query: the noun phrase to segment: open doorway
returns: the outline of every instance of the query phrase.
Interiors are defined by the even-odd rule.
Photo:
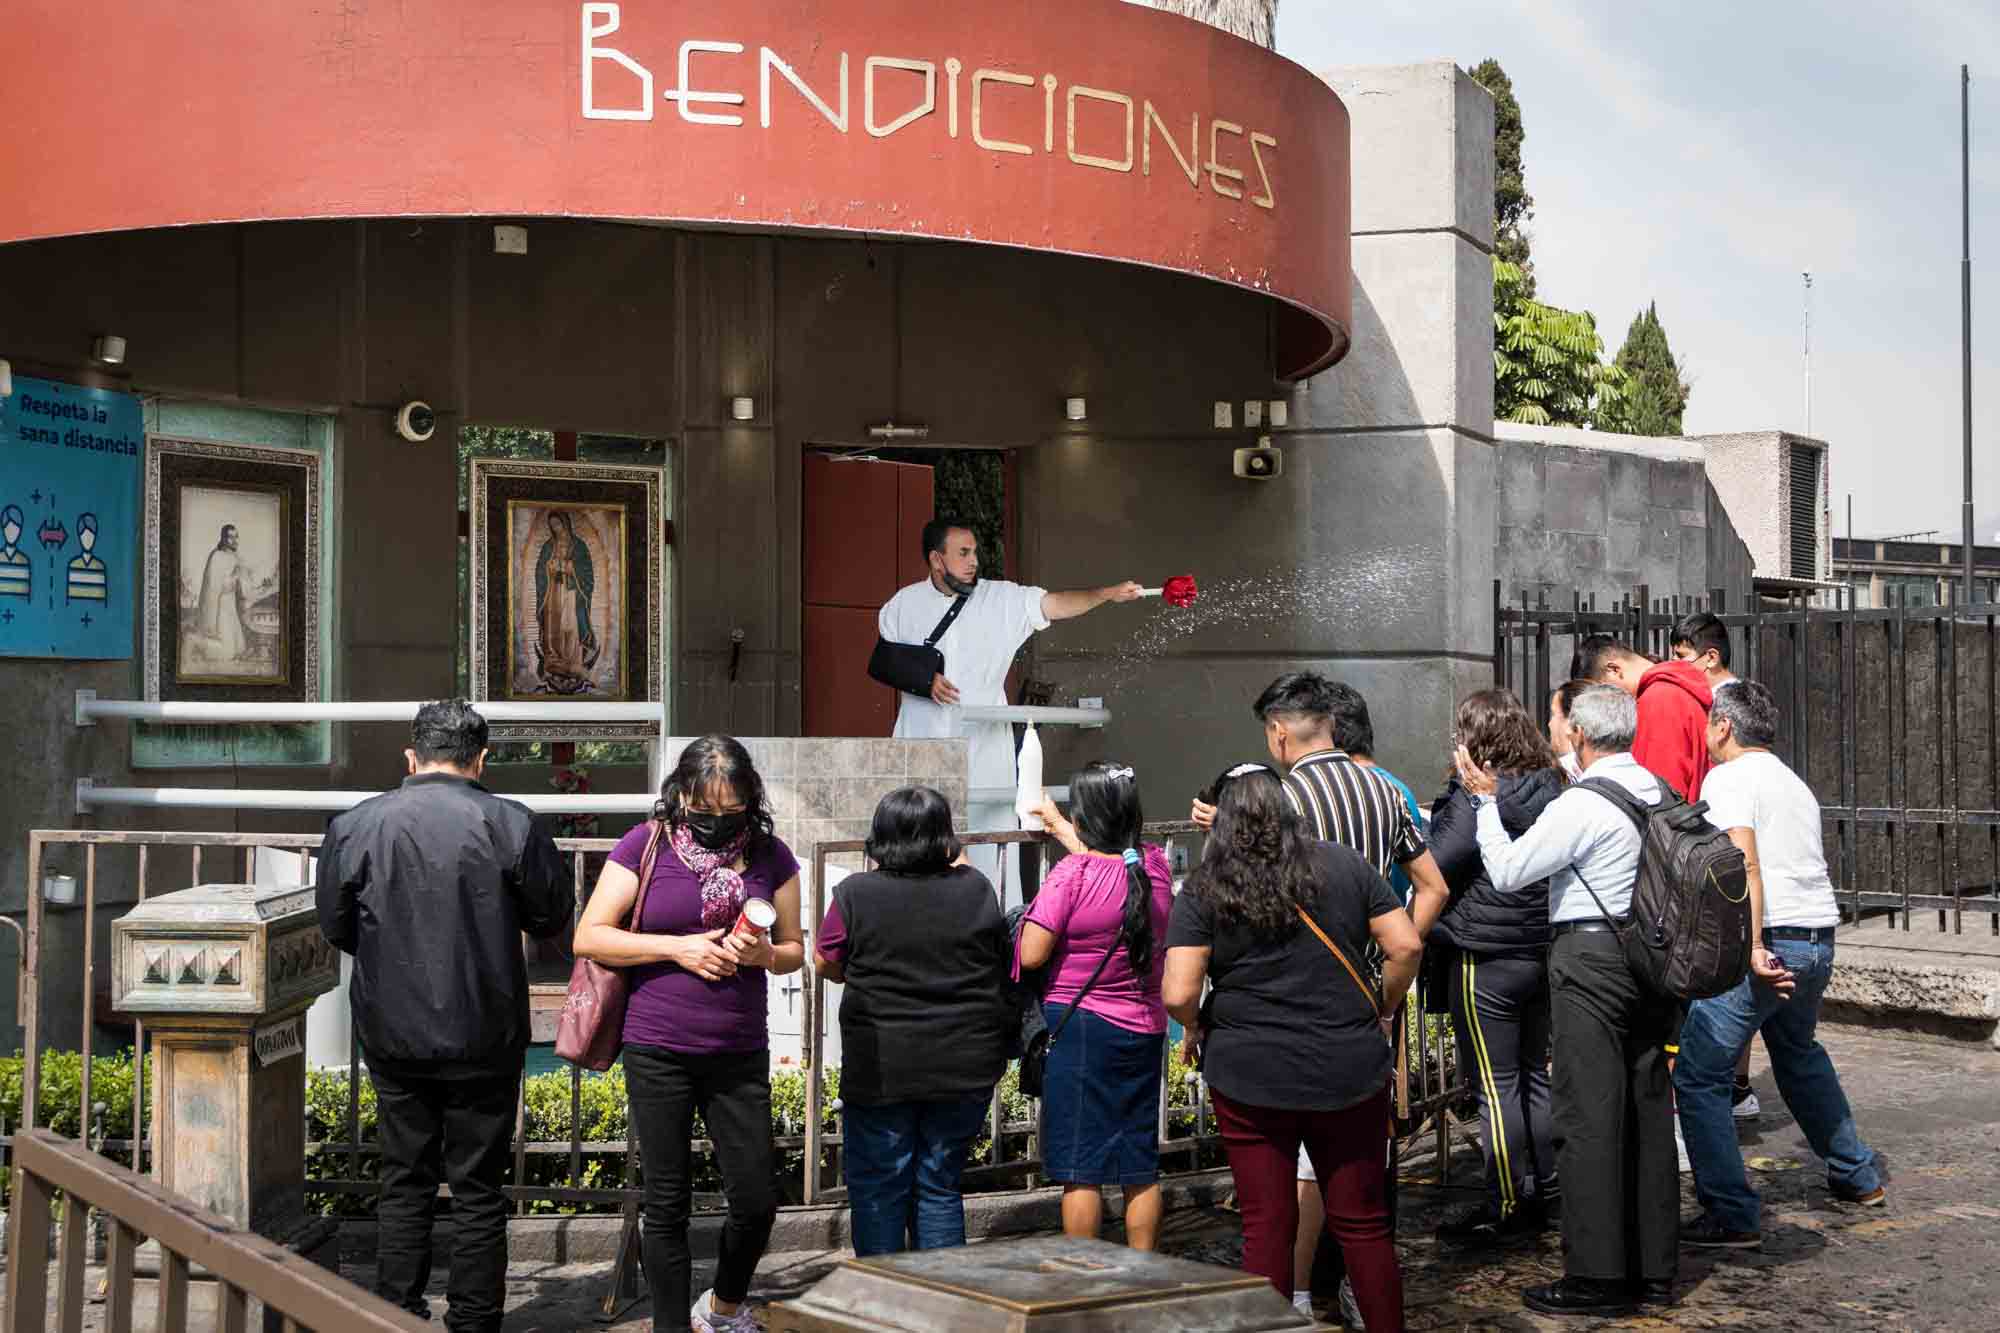
[[[802,494],[802,734],[809,736],[888,736],[894,727],[897,705],[894,691],[869,679],[865,668],[876,637],[878,610],[899,588],[927,576],[919,539],[924,525],[936,514],[951,514],[970,525],[981,545],[981,577],[1008,578],[1015,534],[1015,461],[1013,451],[969,449],[814,449],[804,456]]]

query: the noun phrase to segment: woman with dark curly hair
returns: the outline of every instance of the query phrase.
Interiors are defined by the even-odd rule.
[[[1167,1010],[1188,1027],[1209,1085],[1243,1218],[1245,1271],[1262,1276],[1289,1299],[1297,1221],[1296,1160],[1302,1143],[1320,1183],[1327,1225],[1339,1242],[1361,1312],[1371,1333],[1398,1333],[1403,1328],[1402,1289],[1385,1189],[1389,1108],[1390,1024],[1415,975],[1423,946],[1412,921],[1383,878],[1353,851],[1339,844],[1309,841],[1278,777],[1262,765],[1245,765],[1224,776],[1202,861],[1172,906],[1162,987]],[[1363,980],[1364,953],[1372,941],[1385,954],[1380,996]],[[1214,982],[1209,1002],[1200,1004],[1204,979]]]
[[[1485,1125],[1486,1199],[1444,1220],[1438,1238],[1463,1247],[1485,1247],[1538,1233],[1547,1226],[1558,1188],[1551,1134],[1549,1059],[1551,1029],[1546,957],[1552,940],[1546,881],[1514,893],[1498,893],[1485,873],[1476,836],[1477,808],[1453,769],[1446,791],[1432,807],[1431,848],[1452,895],[1431,936],[1433,977],[1443,975],[1458,1048],[1459,1068],[1471,1077]],[[1555,756],[1528,710],[1508,690],[1490,689],[1469,695],[1457,708],[1455,742],[1498,775],[1497,801],[1502,823],[1517,838],[1566,787]],[[1551,707],[1559,710],[1569,702],[1557,691]]]
[[[678,1327],[683,1318],[702,1333],[755,1329],[754,1319],[742,1304],[777,1212],[768,1064],[767,977],[798,971],[803,964],[797,861],[776,836],[763,784],[744,745],[725,735],[708,735],[688,744],[665,783],[651,821],[629,832],[613,850],[577,925],[576,954],[627,971],[628,989],[623,1060],[644,1172],[642,1257],[659,1329]],[[689,1303],[692,1121],[697,1111],[714,1146],[728,1208],[713,1287]],[[753,900],[776,917],[765,934],[739,934],[732,929]],[[649,848],[654,864],[636,931],[627,929]]]

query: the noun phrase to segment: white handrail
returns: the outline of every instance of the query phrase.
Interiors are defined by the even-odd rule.
[[[1042,725],[1072,725],[1088,727],[1101,727],[1112,721],[1112,714],[1106,709],[1035,706],[994,706],[962,705],[956,709],[961,720],[972,722],[1018,722]]]
[[[363,790],[260,789],[169,787],[101,787],[84,778],[76,784],[76,803],[80,813],[98,807],[241,809],[331,812],[341,812],[383,793]],[[656,793],[622,793],[581,795],[497,793],[520,803],[539,814],[607,813],[650,813],[657,799]]]
[[[90,726],[100,719],[193,723],[299,722],[410,722],[425,701],[212,702],[99,699],[93,689],[76,691],[75,725]],[[559,722],[588,723],[637,722],[660,723],[662,707],[658,702],[585,702],[552,700],[527,702],[479,701],[475,707],[490,723]]]
[[[127,787],[97,786],[89,779],[77,781],[75,797],[79,813],[98,807],[238,809],[341,812],[382,793],[368,790],[258,789],[183,787]],[[651,811],[657,799],[656,793],[617,793],[581,795],[501,792],[506,799],[517,801],[535,812],[552,814],[601,813],[644,814]],[[972,788],[969,801],[983,804],[1012,803],[1015,793],[1013,788]],[[1050,797],[1060,803],[1068,798],[1067,787],[1049,787]]]

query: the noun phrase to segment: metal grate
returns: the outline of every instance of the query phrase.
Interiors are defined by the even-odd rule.
[[[1792,443],[1788,459],[1790,520],[1789,565],[1786,575],[1793,578],[1812,579],[1819,577],[1818,556],[1818,529],[1821,450],[1810,446]]]

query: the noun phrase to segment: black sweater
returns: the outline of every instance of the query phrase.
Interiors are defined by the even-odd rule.
[[[1472,798],[1455,779],[1433,806],[1428,834],[1431,851],[1450,889],[1450,903],[1434,929],[1445,939],[1465,951],[1484,955],[1539,956],[1553,939],[1548,912],[1548,884],[1545,880],[1512,893],[1497,892],[1486,874],[1477,841],[1476,808]],[[1513,837],[1520,837],[1565,787],[1559,770],[1544,769],[1500,776],[1496,796],[1503,825]]]
[[[857,1104],[956,1099],[986,1095],[1003,1073],[1010,1015],[1002,995],[1011,964],[1009,931],[990,882],[977,870],[962,865],[935,876],[903,876],[877,872],[849,875],[832,892],[847,933],[845,985],[840,1002],[842,1052],[841,1099]]]

